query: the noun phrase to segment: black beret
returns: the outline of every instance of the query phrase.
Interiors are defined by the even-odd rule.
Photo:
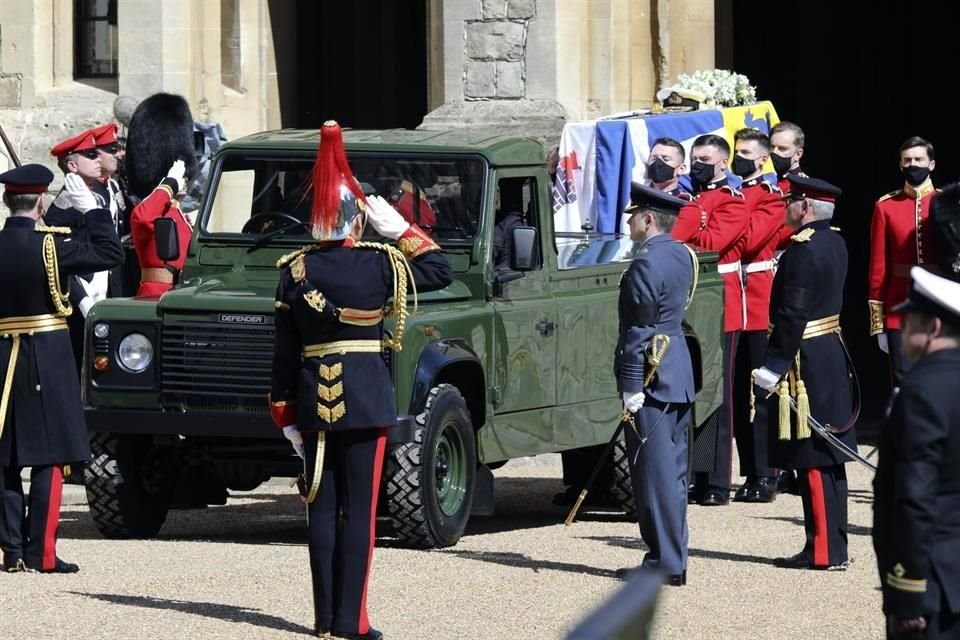
[[[41,193],[45,191],[54,178],[53,173],[43,165],[37,164],[26,164],[0,174],[0,183],[4,183],[6,192],[12,194],[26,194]]]
[[[650,210],[671,215],[678,215],[680,211],[687,203],[684,201],[658,189],[635,182],[631,182],[631,196],[630,201],[624,209],[624,213],[633,213],[640,210]]]

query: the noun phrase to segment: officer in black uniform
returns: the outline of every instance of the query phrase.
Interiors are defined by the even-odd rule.
[[[101,181],[103,176],[100,157],[98,134],[101,128],[95,128],[81,133],[56,145],[51,150],[51,154],[56,157],[65,176],[74,175],[82,178],[96,200],[97,207],[111,210],[111,196]],[[123,269],[121,265],[99,273],[76,274],[70,281],[70,302],[74,309],[68,321],[78,372],[81,368],[85,319],[90,307],[100,299],[123,295]],[[71,198],[64,188],[45,211],[44,222],[48,225],[68,228],[74,241],[89,242],[91,238],[85,214],[72,205]],[[121,219],[114,216],[111,223],[119,241]]]
[[[365,198],[345,159],[339,126],[330,121],[321,128],[321,145],[315,169],[311,221],[314,237],[320,241],[282,258],[278,264],[283,270],[277,292],[271,411],[275,421],[306,461],[304,488],[308,505],[309,541],[316,631],[323,637],[378,639],[383,635],[369,625],[366,609],[367,582],[375,537],[375,517],[387,430],[397,422],[392,380],[382,355],[385,348],[396,347],[402,338],[409,274],[420,292],[445,288],[454,279],[449,264],[429,235],[407,221],[378,195]],[[384,237],[397,241],[397,246],[358,242],[366,220]],[[397,317],[395,334],[385,341],[383,322],[385,305],[391,297]]]
[[[780,260],[773,285],[770,307],[770,336],[763,367],[753,371],[755,384],[769,394],[768,417],[771,466],[798,470],[807,542],[803,550],[795,556],[774,559],[780,567],[840,570],[847,568],[847,483],[844,464],[850,460],[819,437],[812,436],[805,415],[810,415],[835,429],[839,438],[850,447],[856,449],[854,425],[858,414],[853,368],[842,338],[839,323],[847,265],[847,252],[844,239],[829,226],[840,190],[826,181],[790,174],[790,189],[783,197],[787,201],[786,224],[798,230]],[[801,416],[794,415],[789,404],[791,396],[799,407]]]
[[[874,523],[872,532],[889,638],[960,638],[960,395],[956,394],[960,363],[960,282],[940,277],[919,267],[912,267],[909,299],[894,309],[905,314],[902,345],[903,355],[915,364],[905,375],[881,434],[878,468],[874,481]],[[953,226],[938,238],[939,259],[947,273],[960,272],[960,185],[952,185],[936,196],[931,204],[931,217],[936,228],[945,211],[953,217]]]
[[[64,466],[88,460],[90,453],[76,370],[63,364],[73,359],[66,319],[71,311],[64,288],[64,276],[111,268],[122,260],[122,251],[111,224],[110,211],[98,208],[91,192],[78,176],[68,176],[65,187],[73,207],[84,213],[90,233],[90,243],[68,239],[69,230],[46,227],[37,223],[43,211],[42,195],[54,177],[44,166],[31,164],[0,174],[0,182],[5,185],[3,199],[11,214],[0,234],[0,333],[0,496],[0,543],[5,571],[77,572],[77,565],[61,561],[55,554]],[[25,502],[20,474],[23,467],[31,467],[30,499]]]
[[[670,232],[685,201],[654,188],[632,183],[630,204],[624,210],[628,217],[631,239],[640,244],[636,257],[624,273],[620,283],[619,308],[619,335],[614,364],[614,372],[625,409],[624,418],[629,423],[624,430],[641,535],[649,550],[640,566],[658,570],[665,576],[668,584],[679,587],[685,584],[688,552],[687,509],[687,484],[688,432],[695,393],[693,371],[682,325],[685,310],[690,298],[693,273],[693,253],[671,237]],[[633,569],[619,569],[617,575],[623,579],[630,577]]]

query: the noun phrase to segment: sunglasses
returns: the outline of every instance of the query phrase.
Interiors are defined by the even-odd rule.
[[[98,150],[108,154],[115,155],[123,150],[123,146],[118,143],[113,143],[111,144],[105,145],[98,147]]]
[[[99,151],[96,149],[89,149],[81,151],[77,153],[85,158],[93,160],[99,158]]]

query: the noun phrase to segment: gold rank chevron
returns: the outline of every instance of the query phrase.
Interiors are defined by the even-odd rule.
[[[331,409],[322,405],[318,404],[317,409],[318,416],[327,423],[334,423],[341,419],[346,413],[345,403],[341,401]]]
[[[324,401],[329,402],[340,398],[343,394],[343,384],[342,381],[331,386],[327,386],[322,384],[318,384],[318,397]]]
[[[343,363],[336,363],[329,366],[322,364],[319,365],[319,374],[322,379],[329,382],[341,376],[343,371]]]

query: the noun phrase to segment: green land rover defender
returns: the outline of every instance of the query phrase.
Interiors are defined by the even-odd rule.
[[[447,289],[418,295],[418,312],[408,319],[401,351],[383,353],[392,371],[400,424],[390,431],[380,507],[401,540],[419,547],[446,547],[459,541],[470,516],[493,513],[493,469],[512,459],[606,443],[616,429],[622,410],[611,369],[618,332],[618,282],[635,248],[629,239],[610,235],[555,232],[544,147],[532,139],[471,132],[345,131],[345,141],[352,169],[362,183],[389,199],[412,193],[403,212],[428,230],[445,251],[457,278]],[[160,298],[111,299],[97,303],[87,319],[83,382],[94,459],[84,471],[90,511],[102,535],[148,537],[157,534],[169,510],[225,503],[229,490],[250,491],[271,477],[295,477],[303,468],[268,413],[277,258],[311,241],[305,223],[310,207],[304,188],[317,151],[318,131],[284,130],[251,135],[224,145],[214,158],[180,283]],[[722,283],[714,252],[700,252],[699,284],[687,313],[687,334],[698,390],[694,421],[701,426],[715,413],[721,398]],[[522,266],[511,256],[509,269],[496,270],[494,228],[508,199],[522,210],[528,230],[515,236],[528,258]],[[633,506],[622,446],[614,457],[614,490],[628,514]]]

